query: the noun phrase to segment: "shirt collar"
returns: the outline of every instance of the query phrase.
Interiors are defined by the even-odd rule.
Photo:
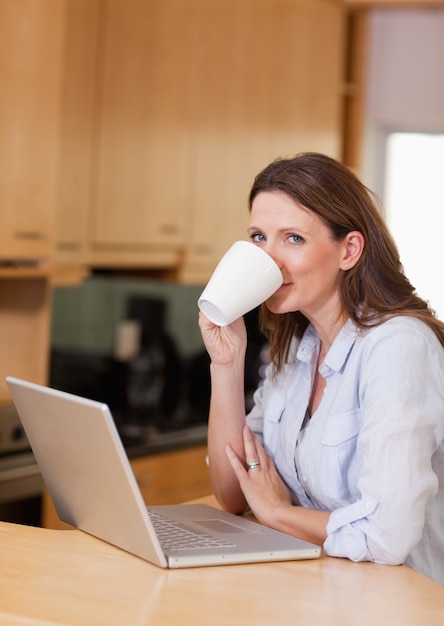
[[[328,352],[321,367],[321,373],[325,376],[330,371],[339,372],[344,366],[347,360],[349,354],[356,340],[358,332],[356,326],[353,321],[348,319],[340,330]],[[305,362],[309,361],[318,352],[320,340],[315,328],[310,324],[307,328],[297,348],[296,359]]]

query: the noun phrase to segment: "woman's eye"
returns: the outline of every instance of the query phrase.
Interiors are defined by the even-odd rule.
[[[299,243],[303,242],[303,238],[301,236],[294,234],[293,234],[288,237],[291,243]]]
[[[252,233],[250,236],[251,241],[257,243],[263,242],[266,240],[265,236],[261,233]]]

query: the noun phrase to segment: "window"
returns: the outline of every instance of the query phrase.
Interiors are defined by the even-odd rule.
[[[444,225],[444,134],[404,132],[392,132],[387,135],[386,146],[383,201],[386,211],[387,222],[398,246],[405,273],[416,289],[419,296],[427,300],[440,318],[444,320],[444,247],[443,243]]]

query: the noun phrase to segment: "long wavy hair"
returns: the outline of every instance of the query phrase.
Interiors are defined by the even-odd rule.
[[[351,231],[360,231],[366,240],[363,252],[355,267],[341,274],[340,293],[343,312],[361,328],[378,325],[389,318],[396,316],[410,316],[421,320],[431,328],[444,348],[444,323],[439,320],[427,302],[419,297],[404,273],[397,247],[380,211],[377,198],[349,169],[334,159],[318,153],[302,153],[292,158],[275,160],[256,176],[249,195],[249,211],[258,193],[278,191],[285,193],[295,201],[321,218],[329,229],[334,240],[340,241]],[[282,314],[273,314],[263,304],[260,311],[260,327],[270,342],[270,356],[278,372],[287,361],[292,337],[301,337],[308,324],[307,318],[298,311]]]

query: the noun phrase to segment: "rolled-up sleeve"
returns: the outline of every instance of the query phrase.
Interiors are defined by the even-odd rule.
[[[328,537],[324,544],[324,551],[330,556],[346,556],[355,561],[359,561],[370,560],[369,549],[367,543],[366,533],[364,532],[368,517],[374,513],[378,505],[376,501],[370,499],[366,500],[361,500],[349,506],[338,509],[331,514],[327,528]],[[344,541],[347,547],[347,555],[344,554]]]

